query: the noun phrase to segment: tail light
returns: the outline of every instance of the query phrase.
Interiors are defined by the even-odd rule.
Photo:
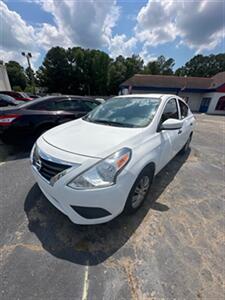
[[[10,115],[6,115],[0,116],[0,125],[3,126],[10,125],[13,121],[19,117],[20,117],[20,115],[12,114],[8,114]]]

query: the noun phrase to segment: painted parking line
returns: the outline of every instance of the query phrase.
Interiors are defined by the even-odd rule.
[[[88,264],[85,268],[84,278],[83,285],[82,300],[87,300],[88,298],[89,282],[89,278],[88,280],[89,274],[89,268]]]

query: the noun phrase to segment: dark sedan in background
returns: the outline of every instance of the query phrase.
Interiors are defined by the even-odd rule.
[[[48,96],[14,107],[4,108],[0,108],[0,136],[3,141],[7,143],[17,143],[23,141],[27,136],[37,137],[46,130],[63,123],[82,117],[101,103],[99,101],[84,97],[78,96]]]
[[[0,94],[4,94],[12,97],[16,100],[21,101],[30,101],[33,99],[31,98],[30,98],[27,94],[23,92],[7,91],[0,91]]]
[[[14,106],[25,103],[24,101],[20,101],[16,100],[12,97],[4,94],[0,94],[0,107]]]

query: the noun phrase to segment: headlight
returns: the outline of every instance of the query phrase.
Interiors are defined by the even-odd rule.
[[[129,161],[131,157],[131,149],[127,148],[123,148],[109,156],[76,177],[68,184],[71,188],[78,189],[88,189],[101,188],[113,185],[116,181],[118,175]]]
[[[38,148],[36,143],[35,143],[32,148],[31,152],[30,157],[31,164],[34,164],[35,160],[36,161],[38,157]]]

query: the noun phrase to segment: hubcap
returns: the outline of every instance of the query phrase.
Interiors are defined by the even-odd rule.
[[[145,197],[150,185],[150,181],[148,176],[143,176],[145,177],[142,177],[135,189],[134,194],[132,198],[132,207],[135,208],[136,208],[141,204]]]

